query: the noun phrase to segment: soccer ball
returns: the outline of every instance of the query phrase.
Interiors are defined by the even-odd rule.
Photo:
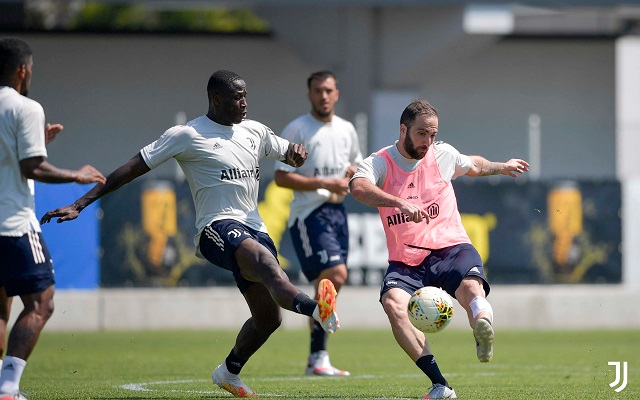
[[[425,333],[435,333],[444,329],[450,322],[453,316],[453,302],[450,296],[443,290],[439,288],[431,286],[426,286],[416,291],[412,296],[409,302],[407,311],[410,321],[416,328]]]

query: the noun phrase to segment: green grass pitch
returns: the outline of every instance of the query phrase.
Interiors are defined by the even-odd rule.
[[[49,332],[45,329],[24,373],[21,388],[31,400],[82,399],[231,399],[229,394],[213,385],[210,378],[211,372],[227,355],[235,340],[235,331],[142,331],[120,332]],[[439,365],[460,399],[488,400],[555,399],[640,399],[640,331],[614,330],[552,332],[502,330],[497,326],[495,356],[491,363],[481,364],[477,361],[471,330],[448,330],[428,336]],[[278,330],[245,367],[241,375],[246,383],[264,398],[303,399],[417,399],[426,393],[428,381],[396,344],[389,330],[362,330],[345,328],[331,337],[329,347],[333,364],[352,373],[352,377],[308,377],[303,375],[308,347],[308,333],[302,330]],[[608,385],[615,379],[615,369],[607,364],[611,361],[628,361],[628,385],[618,394]]]

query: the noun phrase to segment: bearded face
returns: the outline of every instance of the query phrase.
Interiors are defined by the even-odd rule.
[[[413,159],[419,160],[424,158],[427,153],[429,146],[423,146],[417,147],[414,143],[409,133],[405,134],[405,139],[403,143],[403,146],[407,154]]]
[[[435,116],[428,116],[424,114],[419,114],[410,126],[402,125],[401,137],[402,141],[402,147],[405,153],[404,155],[417,160],[423,159],[427,153],[430,147],[433,143],[438,132],[438,118]],[[402,134],[405,137],[402,139]]]
[[[321,121],[329,122],[334,114],[335,106],[339,98],[339,93],[335,79],[332,76],[322,80],[318,79],[311,80],[308,96],[312,106],[312,114]]]

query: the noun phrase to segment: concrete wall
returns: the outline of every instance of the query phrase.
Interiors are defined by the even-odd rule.
[[[279,132],[292,117],[308,111],[306,96],[306,79],[310,71],[320,67],[303,62],[286,46],[272,39],[259,37],[131,35],[72,35],[45,34],[24,36],[34,50],[34,72],[30,96],[43,104],[48,122],[61,122],[66,128],[49,147],[49,160],[59,167],[74,168],[90,162],[106,174],[128,160],[147,144],[155,140],[168,128],[176,124],[176,115],[182,111],[188,120],[206,113],[208,106],[206,87],[210,74],[219,69],[228,69],[240,74],[247,81],[249,118],[259,120]],[[171,175],[178,164],[171,162],[150,173],[162,176]]]
[[[369,151],[375,151],[398,138],[399,117],[406,103],[398,105],[388,98],[402,92],[409,98],[426,97],[438,108],[440,115],[440,138],[454,145],[462,152],[484,155],[493,160],[504,160],[512,157],[529,158],[528,121],[531,114],[540,115],[542,140],[540,174],[541,179],[572,178],[614,178],[616,145],[615,100],[615,39],[552,37],[507,38],[495,35],[470,35],[463,31],[463,8],[455,5],[443,7],[419,5],[408,7],[305,7],[297,6],[265,7],[259,11],[273,26],[277,40],[291,46],[302,60],[334,69],[340,78],[342,106],[350,119],[362,111],[369,116]],[[386,102],[380,107],[375,106],[374,99]]]
[[[402,90],[428,99],[440,110],[440,137],[465,152],[481,154],[499,161],[513,156],[528,158],[528,118],[534,112],[542,118],[541,178],[545,179],[566,178],[615,178],[615,41],[558,39],[500,40],[466,35],[460,32],[459,11],[420,9],[385,10],[375,13],[349,9],[350,19],[340,18],[340,36],[323,38],[324,47],[307,36],[321,28],[297,31],[307,42],[307,52],[299,51],[300,43],[289,43],[286,38],[201,36],[195,35],[76,35],[46,34],[25,36],[34,49],[34,73],[31,96],[43,104],[49,122],[62,122],[66,129],[49,147],[50,160],[61,167],[75,167],[89,161],[105,172],[110,172],[175,123],[178,112],[184,112],[187,120],[207,112],[206,83],[212,71],[223,68],[237,71],[248,83],[249,117],[263,122],[279,132],[289,120],[309,109],[306,93],[306,78],[313,69],[334,68],[339,76],[341,91],[338,113],[352,120],[360,112],[377,125],[369,127],[369,152],[395,141],[401,107],[390,103],[387,118],[392,129],[377,129],[385,123],[373,114],[372,100],[376,94]],[[440,23],[427,30],[421,21],[444,21],[459,28],[446,30]],[[176,164],[170,163],[154,173],[171,174]],[[358,30],[348,21],[359,21]],[[267,177],[272,168],[264,168]]]
[[[224,287],[201,289],[122,289],[91,291],[59,291],[56,295],[56,310],[45,329],[52,331],[135,330],[154,329],[238,329],[249,315],[246,303],[236,288]],[[595,329],[640,328],[640,292],[621,286],[600,285],[582,286],[493,286],[489,299],[495,312],[495,324],[498,330],[517,329],[549,330],[554,329]],[[378,300],[379,290],[377,286],[359,287],[344,287],[338,299],[338,311],[343,329],[367,328],[388,328],[387,319]],[[303,329],[308,325],[305,317],[284,310],[283,329]],[[466,313],[455,301],[455,313],[449,329],[468,329]],[[12,322],[21,310],[20,300],[15,300],[13,305]],[[306,293],[312,293],[311,287],[301,286]]]

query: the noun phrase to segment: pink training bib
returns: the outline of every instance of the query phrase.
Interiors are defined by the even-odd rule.
[[[429,255],[430,251],[462,243],[471,243],[462,224],[460,214],[457,208],[457,202],[452,184],[442,178],[433,149],[430,149],[417,169],[411,172],[405,172],[394,162],[388,151],[383,149],[377,153],[382,156],[387,165],[387,173],[382,188],[385,192],[402,198],[425,209],[430,217],[429,225],[425,221],[418,223],[408,221],[407,216],[394,207],[379,207],[378,209],[386,236],[389,256],[389,261],[399,261],[412,266],[418,265]]]

